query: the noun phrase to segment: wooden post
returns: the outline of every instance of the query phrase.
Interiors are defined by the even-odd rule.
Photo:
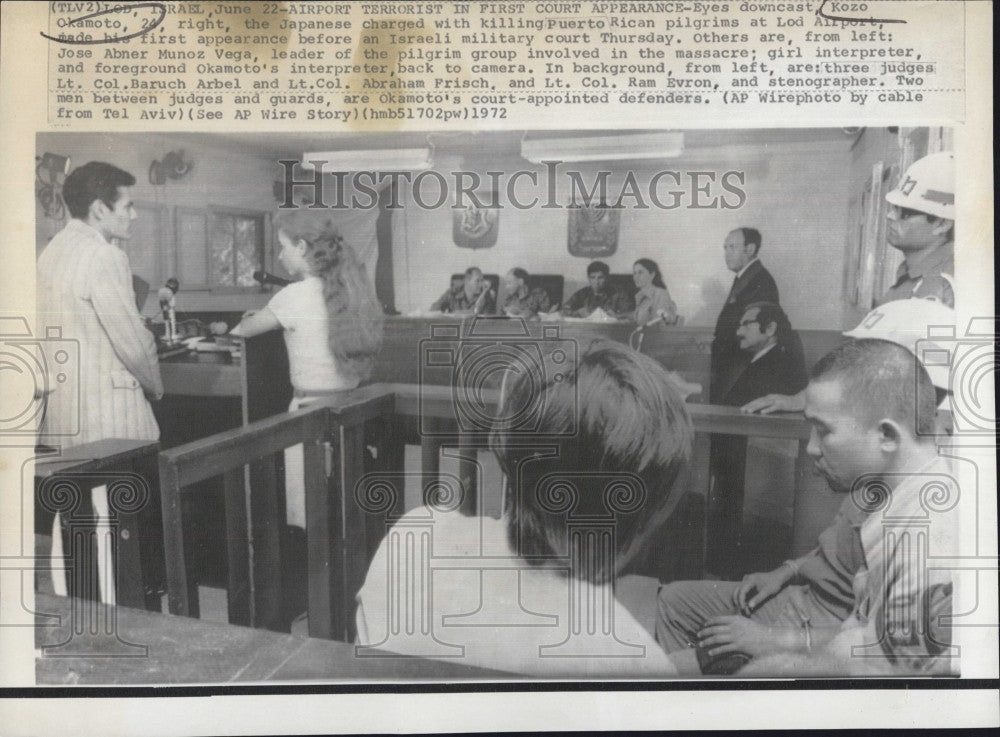
[[[249,536],[244,466],[225,471],[223,479],[226,545],[227,553],[227,576],[228,620],[231,624],[249,626],[253,623],[252,587],[249,562]]]
[[[350,643],[356,639],[355,616],[355,598],[363,583],[368,568],[367,535],[367,512],[360,507],[354,493],[358,482],[364,474],[365,462],[364,424],[340,427],[340,451],[338,482],[341,507],[341,529],[343,572],[343,583],[341,605],[343,627],[342,631],[344,640]]]
[[[331,507],[330,481],[327,477],[325,466],[325,439],[321,436],[304,443],[304,468],[307,552],[308,626],[310,637],[332,639],[339,633],[341,626],[335,595],[338,585],[337,579],[339,568],[335,564],[338,557],[335,552],[338,536],[334,511]]]
[[[276,489],[277,479],[274,454],[269,454],[259,461],[250,464],[250,509],[253,546],[253,626],[283,631],[288,631],[287,623],[282,622],[282,600],[280,544],[280,530],[285,518],[284,509],[278,507]]]
[[[199,616],[197,593],[197,588],[192,592],[189,587],[184,551],[183,536],[183,525],[181,491],[177,463],[162,454],[159,459],[162,516],[164,528],[164,546],[168,599],[168,609],[171,614],[194,617]]]

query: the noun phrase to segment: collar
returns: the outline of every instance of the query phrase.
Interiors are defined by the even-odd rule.
[[[761,350],[756,353],[751,360],[751,364],[757,361],[773,349],[777,347],[778,343],[775,342]]]
[[[738,279],[743,276],[746,271],[754,264],[760,260],[755,256],[752,260],[737,273],[735,278]]]
[[[871,550],[881,547],[885,533],[886,522],[898,522],[927,518],[927,510],[921,505],[920,492],[927,482],[927,477],[934,476],[949,477],[948,462],[944,457],[936,456],[919,468],[907,473],[894,488],[889,491],[889,500],[872,513],[862,512],[856,504],[852,506],[858,511],[857,524],[855,519],[851,520],[853,526],[859,527],[862,544],[867,558]],[[949,494],[956,492],[952,489]]]
[[[897,271],[897,279],[907,276],[913,279],[923,278],[929,272],[941,271],[941,266],[954,261],[954,244],[952,240],[927,252],[920,254],[914,263],[910,263],[904,260]]]
[[[67,223],[66,227],[71,228],[88,237],[95,237],[108,244],[108,242],[101,232],[87,223],[77,218],[72,218]]]

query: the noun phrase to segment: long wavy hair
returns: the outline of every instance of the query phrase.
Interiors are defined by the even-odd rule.
[[[377,300],[363,264],[359,262],[351,247],[345,243],[329,214],[305,210],[281,211],[276,218],[275,227],[294,242],[301,240],[306,243],[305,259],[312,274],[321,278],[324,300],[327,308],[329,329],[328,340],[331,352],[343,372],[361,382],[370,378],[375,358],[381,347],[383,335],[383,311]]]
[[[647,258],[640,258],[634,263],[640,265],[649,272],[653,274],[652,285],[658,287],[665,289],[665,284],[663,280],[661,271],[657,263],[651,259]]]

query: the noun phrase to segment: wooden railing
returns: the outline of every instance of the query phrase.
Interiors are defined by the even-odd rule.
[[[53,515],[60,515],[68,565],[67,590],[73,596],[140,608],[159,610],[162,562],[161,531],[155,509],[159,501],[158,476],[156,472],[158,446],[156,442],[119,439],[105,439],[72,447],[66,451],[42,454],[35,458],[34,473],[36,497],[35,514],[44,518],[46,527]],[[98,499],[94,494],[98,488],[106,489]],[[64,575],[57,565],[53,575]]]
[[[305,468],[309,635],[353,641],[355,595],[362,584],[370,558],[392,519],[403,511],[404,443],[414,439],[413,419],[417,420],[416,436],[432,446],[456,445],[469,466],[475,465],[470,453],[485,446],[486,435],[456,423],[456,410],[468,409],[449,387],[388,384],[375,384],[324,400],[306,409],[273,417],[160,453],[159,459],[170,612],[197,617],[197,590],[185,565],[182,502],[189,486],[209,477],[224,477],[227,554],[229,561],[227,589],[230,623],[275,628],[281,599],[279,526],[284,524],[284,507],[279,495],[274,459],[284,448],[304,444]],[[709,482],[706,433],[792,439],[800,442],[800,462],[809,430],[801,416],[746,416],[733,408],[704,405],[688,405],[699,438],[690,480],[692,490],[706,495]],[[475,499],[475,481],[460,471],[466,499]],[[385,483],[364,485],[360,482],[375,478]],[[494,403],[497,396],[486,394],[479,398]],[[434,434],[420,434],[429,424]],[[425,482],[431,474],[423,468]]]

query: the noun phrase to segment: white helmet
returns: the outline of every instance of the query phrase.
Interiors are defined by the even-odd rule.
[[[852,330],[842,333],[846,337],[860,339],[879,339],[888,341],[904,347],[920,359],[935,387],[948,391],[950,372],[950,347],[954,340],[956,319],[955,311],[939,301],[931,299],[911,298],[888,302],[874,309]]]
[[[919,211],[937,217],[954,220],[955,216],[954,194],[955,188],[955,171],[954,156],[952,152],[939,152],[925,157],[913,163],[907,170],[896,187],[886,195],[886,201],[894,205]]]

